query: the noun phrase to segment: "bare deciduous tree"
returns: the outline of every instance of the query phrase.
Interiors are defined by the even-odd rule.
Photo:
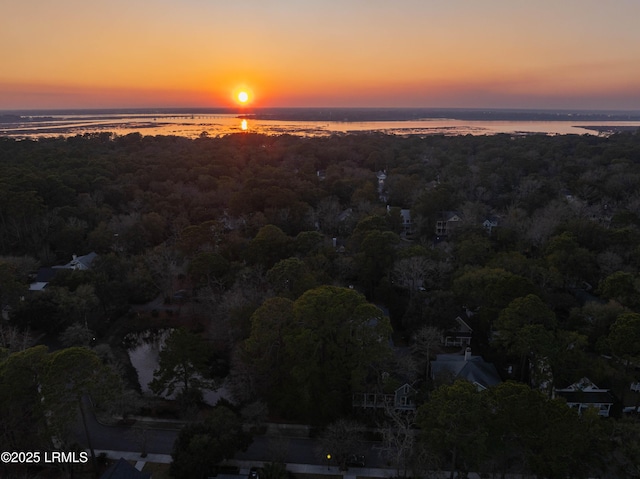
[[[6,324],[7,323],[0,318],[0,348],[6,348],[11,352],[22,351],[32,346],[34,342],[29,330],[22,331],[17,327]]]
[[[396,469],[396,477],[401,477],[406,478],[413,469],[414,459],[414,454],[416,447],[416,415],[415,411],[401,411],[395,410],[392,406],[385,408],[387,420],[384,424],[381,424],[379,429],[382,433],[384,449],[384,455],[389,464]]]
[[[323,433],[320,437],[318,452],[321,458],[327,458],[330,453],[331,461],[338,465],[342,470],[346,469],[349,456],[359,453],[362,446],[361,442],[363,429],[361,424],[355,421],[346,419],[340,419],[328,425]]]
[[[172,289],[174,279],[179,271],[180,266],[177,252],[174,249],[164,245],[155,248],[152,253],[148,254],[145,258],[145,263],[151,274],[150,276],[154,284],[162,293],[164,297],[169,297]]]
[[[429,363],[431,354],[435,345],[439,344],[442,338],[443,331],[433,326],[422,326],[415,334],[412,352],[420,364],[424,364],[424,369],[426,377],[429,378]]]
[[[430,264],[430,260],[423,256],[414,256],[401,259],[395,262],[393,269],[393,274],[394,280],[398,286],[409,290],[411,296],[418,290],[423,287],[425,278],[429,269]]]

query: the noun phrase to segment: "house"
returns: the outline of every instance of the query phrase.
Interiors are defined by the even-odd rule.
[[[59,271],[64,269],[69,270],[74,270],[85,271],[91,269],[93,262],[98,255],[94,252],[89,253],[89,254],[82,256],[73,255],[71,261],[64,265],[59,265],[48,268],[40,268],[36,275],[35,281],[30,284],[29,291],[40,291],[44,290]]]
[[[402,221],[402,227],[401,236],[406,238],[406,236],[414,234],[413,223],[410,209],[399,208],[401,223]],[[386,206],[387,214],[391,214],[392,207],[389,205]],[[398,208],[394,208],[394,210],[398,210]]]
[[[384,195],[385,189],[385,182],[387,178],[387,176],[386,171],[378,171],[376,175],[378,182],[378,192],[379,198],[382,202],[386,202],[387,198],[385,194]]]
[[[394,395],[394,406],[396,410],[415,410],[416,408],[415,397],[417,392],[415,388],[406,382],[405,384],[395,390]]]
[[[396,389],[393,394],[375,393],[368,392],[362,393],[354,393],[352,397],[352,406],[356,408],[373,410],[378,409],[392,408],[397,411],[411,411],[416,409],[415,397],[417,392],[415,388],[407,382]]]
[[[384,183],[387,178],[387,176],[386,171],[380,170],[376,173],[377,180],[378,178],[379,189],[381,189],[384,187]]]
[[[490,236],[492,233],[493,229],[497,227],[499,223],[498,218],[494,216],[493,216],[486,218],[483,222],[483,227],[488,233]]]
[[[470,310],[466,310],[458,314],[454,319],[454,327],[443,333],[442,342],[446,347],[466,346],[470,346],[473,330],[467,322],[473,314]]]
[[[338,214],[337,219],[339,222],[343,222],[349,219],[353,214],[353,209],[351,208],[347,208],[340,213]]]
[[[446,236],[452,233],[455,229],[462,221],[462,217],[460,213],[453,211],[443,211],[440,216],[440,219],[436,223],[435,232],[437,236]]]
[[[123,458],[121,458],[110,466],[100,477],[100,479],[151,479],[151,473],[145,472],[144,473],[138,470]]]
[[[432,379],[441,378],[449,376],[454,380],[461,379],[467,380],[476,386],[479,390],[483,390],[502,382],[502,381],[494,364],[485,362],[483,358],[479,356],[473,356],[471,353],[471,348],[467,347],[464,354],[440,354],[436,356],[436,360],[431,362],[431,373]]]
[[[54,278],[58,271],[58,269],[50,268],[40,268],[37,272],[35,277],[35,281],[30,284],[29,289],[31,291],[41,291],[45,289],[50,281]]]
[[[94,251],[88,254],[83,256],[72,255],[72,259],[68,264],[52,267],[55,269],[62,269],[81,270],[83,271],[91,269],[91,266],[97,255]]]
[[[400,213],[402,220],[402,235],[406,237],[406,236],[414,234],[413,224],[411,215],[411,211],[408,209],[400,209]]]
[[[555,389],[553,394],[557,397],[561,397],[565,399],[569,407],[577,409],[580,414],[588,408],[595,408],[598,414],[604,417],[608,417],[612,406],[614,402],[614,398],[607,389],[599,389],[592,381],[585,377],[579,381],[563,389]]]

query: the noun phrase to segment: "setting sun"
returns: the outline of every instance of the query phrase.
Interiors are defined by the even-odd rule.
[[[246,84],[240,84],[233,89],[231,93],[231,98],[234,103],[238,106],[243,107],[254,103],[255,98],[254,93],[251,87]]]

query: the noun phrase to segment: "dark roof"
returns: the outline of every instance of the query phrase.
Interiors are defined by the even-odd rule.
[[[151,479],[151,473],[144,473],[139,471],[133,466],[127,462],[124,458],[121,458],[108,468],[99,479]]]
[[[455,211],[442,211],[441,214],[441,220],[444,221],[448,221],[452,220],[456,216],[461,219],[461,215],[459,212]]]
[[[593,404],[613,404],[614,400],[613,396],[607,391],[579,391],[556,391],[557,395],[565,398],[568,403]]]
[[[48,267],[50,268],[40,268],[37,273],[36,280],[36,282],[50,282],[55,276],[58,272],[60,270],[52,268]]]

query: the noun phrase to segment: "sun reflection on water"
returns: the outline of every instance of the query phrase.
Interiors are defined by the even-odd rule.
[[[246,119],[243,119],[241,122],[241,130],[243,131],[247,131],[248,129],[248,124]]]

